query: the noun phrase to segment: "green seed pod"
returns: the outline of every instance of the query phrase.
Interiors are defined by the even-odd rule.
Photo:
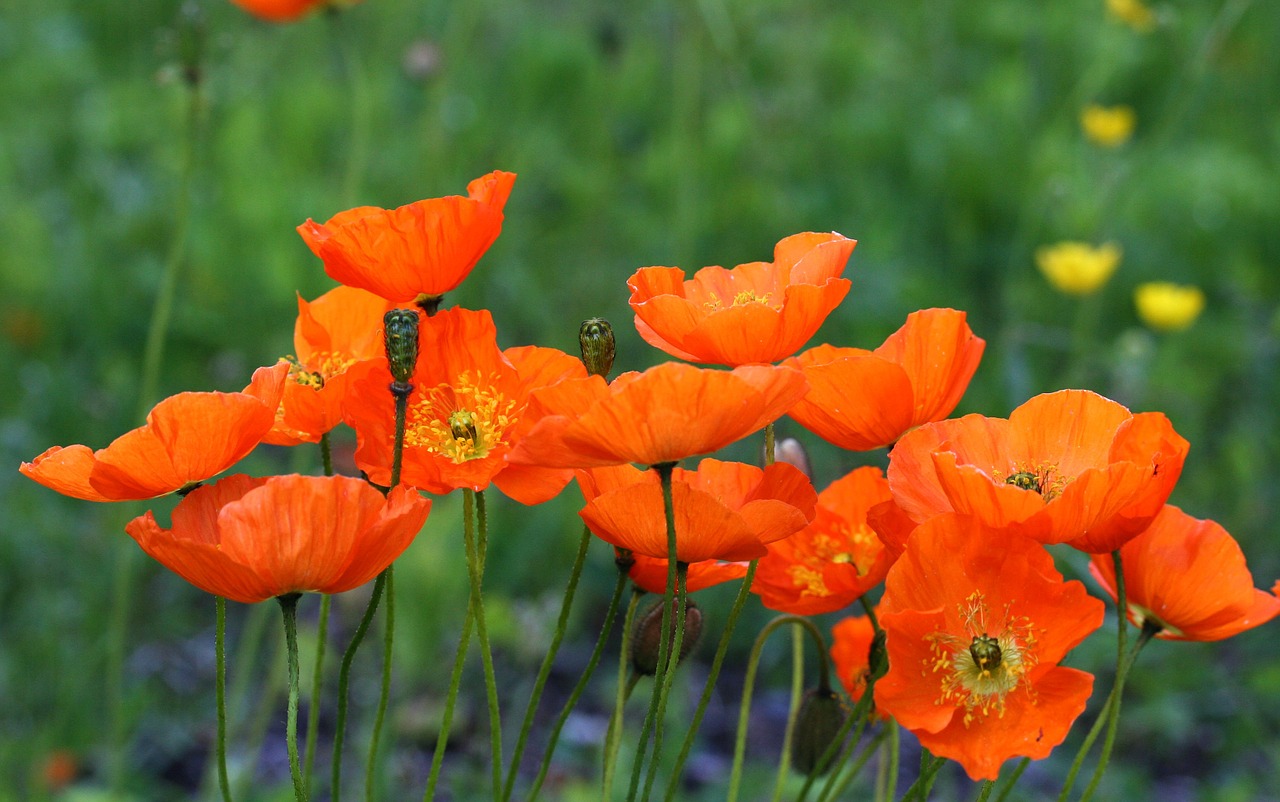
[[[792,742],[792,765],[800,774],[820,776],[829,769],[838,749],[832,750],[832,755],[825,761],[820,760],[834,742],[837,734],[846,721],[847,713],[839,697],[829,689],[811,689],[806,692],[797,717]]]
[[[384,340],[386,354],[394,381],[401,385],[407,385],[414,371],[418,357],[418,332],[419,320],[418,313],[412,309],[393,309],[384,314]]]
[[[633,668],[641,675],[656,675],[661,640],[662,602],[659,601],[638,618],[633,626],[630,648],[630,657]],[[695,647],[701,635],[703,624],[703,617],[701,611],[693,601],[689,600],[686,605],[685,628],[678,660],[683,660]],[[671,630],[671,640],[668,647],[674,644],[675,625],[673,620]],[[672,612],[676,613],[674,598]]]
[[[602,318],[591,318],[581,324],[579,338],[583,363],[590,374],[607,377],[615,358],[615,339],[611,326],[608,321]]]

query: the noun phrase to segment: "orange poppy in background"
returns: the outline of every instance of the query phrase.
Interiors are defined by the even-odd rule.
[[[1013,411],[1008,420],[974,415],[925,425],[905,435],[892,450],[888,477],[895,500],[915,522],[923,522],[935,514],[952,511],[976,516],[990,527],[1021,533],[1044,543],[1066,543],[1089,553],[1111,552],[1146,527],[1163,506],[1180,475],[1189,446],[1162,413],[1133,413],[1118,403],[1086,390],[1066,390],[1034,397]]]
[[[794,534],[813,520],[818,497],[804,474],[789,464],[778,463],[763,469],[741,463],[704,459],[695,470],[673,469],[672,493],[677,541],[677,560],[692,564],[708,560],[738,561],[753,560],[765,554],[767,544]],[[618,548],[665,561],[668,554],[666,516],[660,480],[656,472],[622,465],[578,472],[578,481],[587,502],[580,515],[594,534]]]
[[[257,17],[274,22],[285,22],[299,19],[316,7],[328,4],[326,0],[230,0],[236,5]],[[354,0],[345,0],[348,4]]]
[[[748,570],[748,562],[726,562],[715,560],[707,560],[688,564],[685,586],[686,593],[691,593],[726,582],[742,578]],[[634,563],[629,572],[630,579],[638,586],[648,592],[656,594],[665,594],[668,577],[668,563],[666,559],[650,557],[642,554],[631,554]]]
[[[832,628],[833,639],[830,654],[838,679],[855,703],[862,698],[870,678],[870,653],[875,637],[875,630],[869,616],[850,616],[839,621]]]
[[[773,263],[754,262],[727,269],[719,266],[705,267],[687,281],[683,270],[673,267],[641,267],[628,281],[637,329],[646,342],[683,360],[735,367],[746,364],[775,362],[793,354],[808,341],[848,292],[851,282],[840,277],[857,242],[836,233],[801,233],[782,239],[775,247]]]
[[[386,300],[363,290],[340,286],[309,302],[298,297],[299,314],[295,325],[294,344],[296,355],[290,361],[289,376],[275,424],[263,441],[275,445],[294,445],[304,442],[316,442],[342,421],[342,406],[349,383],[349,369],[359,362],[376,359],[384,354],[382,316],[392,307]]]
[[[531,409],[537,422],[507,458],[513,463],[568,468],[586,468],[633,463],[649,466],[716,451],[760,429],[779,417],[804,394],[807,385],[800,370],[773,366],[744,366],[731,371],[704,369],[679,363],[664,363],[640,373],[628,372],[607,383],[599,376],[562,382],[533,394]]]
[[[768,554],[760,560],[752,588],[767,608],[799,615],[814,615],[843,609],[883,581],[890,565],[890,554],[866,519],[870,507],[891,499],[888,483],[878,467],[861,467],[834,482],[819,495],[817,513],[812,523],[794,535],[771,545]]]
[[[251,604],[284,594],[311,591],[337,594],[366,583],[393,562],[410,544],[426,520],[432,503],[406,487],[393,488],[387,497],[362,480],[349,477],[307,477],[295,475],[260,478],[235,475],[189,493],[172,512],[172,529],[160,528],[151,511],[127,524],[126,531],[146,553],[203,591]]]
[[[1129,541],[1120,549],[1125,578],[1128,619],[1137,626],[1159,626],[1156,637],[1170,640],[1213,641],[1224,639],[1262,624],[1280,615],[1279,582],[1271,594],[1256,588],[1241,549],[1228,532],[1214,521],[1197,519],[1171,505],[1166,505],[1146,530]],[[1110,554],[1093,556],[1089,570],[1112,598],[1116,599],[1114,562]]]
[[[490,312],[454,308],[420,320],[420,353],[408,401],[402,482],[439,495],[462,487],[480,491],[495,482],[506,495],[526,504],[540,503],[554,496],[572,479],[572,470],[509,465],[504,458],[532,423],[522,420],[530,392],[561,380],[585,378],[587,372],[579,359],[551,348],[527,347],[499,351],[496,330]],[[356,463],[374,483],[386,486],[390,481],[395,432],[394,399],[388,388],[392,378],[385,358],[355,367],[344,411],[345,420],[357,431]]]
[[[498,236],[504,219],[503,210],[516,178],[514,173],[495,171],[468,183],[468,197],[454,196],[422,200],[391,210],[374,207],[359,207],[341,212],[320,225],[309,219],[297,229],[309,248],[323,261],[327,275],[345,285],[364,289],[395,303],[413,302],[424,296],[440,296],[459,285]]]
[[[808,430],[836,446],[855,451],[876,449],[893,443],[911,428],[947,417],[958,404],[980,362],[986,343],[969,329],[964,312],[950,309],[926,309],[909,314],[905,324],[874,351],[823,344],[783,363],[801,369],[810,383],[810,392],[787,413]]]
[[[117,438],[108,447],[95,451],[83,445],[50,448],[19,469],[22,474],[66,496],[92,501],[119,501],[148,499],[169,493],[219,474],[251,452],[272,428],[288,371],[286,363],[256,370],[248,387],[237,393],[209,392],[183,392],[161,401],[148,415],[146,424]]]
[[[1046,548],[1027,538],[1008,538],[971,517],[943,514],[921,525],[909,539],[905,553],[889,571],[878,617],[885,632],[890,668],[874,687],[876,707],[916,735],[922,746],[935,755],[958,761],[973,780],[996,779],[1003,761],[1016,756],[1042,758],[1063,741],[1075,719],[1083,712],[1094,682],[1091,674],[1057,665],[1069,651],[1102,625],[1105,605],[1089,596],[1080,581],[1064,582]]]

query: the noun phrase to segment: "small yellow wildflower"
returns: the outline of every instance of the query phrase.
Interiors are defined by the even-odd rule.
[[[1085,136],[1094,143],[1102,147],[1113,148],[1122,145],[1132,136],[1136,123],[1136,115],[1131,107],[1123,105],[1108,107],[1092,104],[1084,109],[1081,116],[1081,123]]]
[[[1119,265],[1122,253],[1121,248],[1112,242],[1096,247],[1080,242],[1062,242],[1055,245],[1038,249],[1036,253],[1037,265],[1046,278],[1058,291],[1072,295],[1089,295],[1101,288],[1109,279]]]
[[[1202,312],[1205,302],[1204,294],[1198,287],[1179,285],[1168,282],[1150,282],[1139,285],[1135,291],[1135,302],[1138,314],[1145,324],[1156,331],[1167,332],[1179,331],[1188,328]]]
[[[1150,31],[1155,25],[1156,17],[1154,12],[1141,0],[1106,0],[1106,4],[1109,15],[1113,18],[1126,24],[1136,32],[1143,33]]]

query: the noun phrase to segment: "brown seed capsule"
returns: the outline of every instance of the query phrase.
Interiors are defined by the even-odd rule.
[[[634,623],[630,648],[630,656],[633,668],[641,675],[656,675],[661,639],[662,609],[662,601],[650,606]],[[693,601],[689,600],[686,607],[685,627],[678,660],[683,660],[692,651],[700,637],[703,626],[703,619],[701,611]],[[671,640],[669,647],[674,643],[675,626],[673,620],[671,630]],[[673,600],[672,614],[676,613],[675,600]]]
[[[792,744],[792,765],[800,774],[820,776],[829,769],[838,749],[832,749],[832,754],[823,762],[822,757],[832,745],[847,716],[844,706],[838,696],[829,689],[810,689],[806,693],[796,720]]]

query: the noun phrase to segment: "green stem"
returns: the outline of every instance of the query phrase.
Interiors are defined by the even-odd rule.
[[[945,758],[932,756],[927,751],[923,751],[921,757],[921,770],[916,780],[908,789],[902,798],[902,802],[918,798],[922,802],[926,800],[938,773],[942,766],[946,762]]]
[[[503,791],[502,764],[503,766],[501,724],[496,682],[482,599],[482,587],[483,557],[478,542],[487,542],[486,526],[487,522],[481,515],[479,536],[473,523],[476,511],[483,509],[483,494],[464,488],[464,538],[471,589],[470,594],[470,603],[482,660],[489,714],[492,785],[493,798],[500,799]]]
[[[331,770],[331,802],[339,802],[341,790],[341,762],[347,712],[347,703],[351,668],[355,655],[369,628],[384,590],[386,575],[385,570],[375,581],[368,604],[348,647],[344,652],[339,672],[337,692],[338,697],[336,714],[332,765]]]
[[[546,749],[535,781],[529,795],[529,801],[535,800],[546,777],[559,736],[570,714],[579,700],[600,660],[618,610],[627,579],[626,572],[619,572],[614,591],[610,600],[600,634],[587,665],[560,713],[551,731]],[[506,794],[510,795],[513,778],[509,777]],[[512,763],[512,777],[518,766],[517,760]]]
[[[319,445],[321,453],[323,472],[326,477],[333,476],[334,472],[332,458],[332,451],[329,433],[326,433],[320,436]]]
[[[308,798],[306,786],[302,775],[297,746],[297,722],[300,684],[297,633],[297,604],[301,594],[291,593],[277,597],[282,610],[285,631],[288,667],[288,705],[286,741],[296,802],[305,802]]]
[[[459,692],[460,684],[471,635],[474,617],[469,603],[455,657],[440,730],[435,747],[430,771],[424,796],[424,802],[429,802],[433,799],[450,733],[456,700]]]
[[[666,709],[683,645],[686,624],[688,597],[687,581],[688,563],[677,563],[675,635],[668,656],[667,665],[654,722],[654,745],[645,784],[643,799],[647,802],[656,777],[656,771],[660,761]],[[669,518],[669,526],[674,530],[672,519]]]
[[[882,730],[875,738],[871,739],[862,749],[857,759],[842,776],[837,784],[829,781],[819,798],[819,802],[827,802],[840,796],[851,782],[856,778],[870,758],[879,748],[892,730]],[[857,735],[850,740],[847,750],[851,752],[857,744]],[[847,758],[847,754],[837,761],[837,765],[842,765]],[[836,777],[837,772],[833,771],[831,775],[832,781]]]
[[[607,800],[612,798],[612,789],[624,713],[625,704],[638,678],[634,673],[628,682],[629,658],[633,622],[639,600],[645,592],[637,586],[633,591],[623,623],[618,671],[618,678],[614,709],[606,735],[602,787],[602,799]]]
[[[787,718],[772,801],[777,802],[781,797],[784,785],[790,769],[792,741],[804,689],[804,641],[803,632],[798,628],[792,628],[792,679]]]
[[[765,426],[764,433],[764,446],[763,463],[765,467],[772,465],[776,460],[776,453],[775,430],[774,424],[771,422]]]
[[[231,802],[231,797],[226,758],[227,726],[226,695],[225,631],[226,627],[226,599],[220,596],[216,596],[215,662],[215,688],[217,725],[216,756],[219,787],[224,802]]]
[[[328,624],[331,609],[332,597],[324,593],[322,597],[316,631],[317,642],[311,687],[309,691],[308,714],[304,763],[304,776],[309,793],[318,736],[319,722],[321,705],[320,701],[323,682],[323,668],[326,652]]]
[[[540,666],[513,753],[501,799],[509,800],[512,794],[521,759],[539,702],[553,663],[566,632],[572,604],[584,564],[591,538],[591,531],[584,526],[562,602],[551,644]],[[615,598],[619,598],[625,581],[625,575],[619,581]],[[548,759],[556,743],[553,737],[547,753]],[[606,629],[612,625],[611,613],[605,624]]]
[[[875,678],[870,678],[867,686],[854,708],[817,761],[816,765],[827,765],[832,767],[820,796],[821,801],[830,799],[835,792],[837,769],[847,758],[858,741],[870,718],[873,708],[872,702]],[[819,775],[812,773],[806,777],[800,792],[797,796],[797,802],[803,802]],[[849,745],[839,760],[833,760],[847,737]],[[851,729],[854,733],[849,737]],[[825,676],[823,682],[826,688]]]
[[[997,797],[996,802],[1004,802],[1028,767],[1031,761],[1030,757],[1024,757],[1019,763],[1007,780],[1004,787]]]
[[[900,729],[895,722],[887,725],[890,730],[890,762],[887,795],[886,799],[895,799],[896,795],[901,754],[901,744]]]
[[[370,742],[365,781],[365,798],[370,801],[375,798],[374,791],[378,750],[380,745],[381,733],[389,698],[392,667],[392,657],[395,625],[394,584],[394,564],[387,567],[382,574],[385,578],[386,614],[382,671],[379,698]]]

